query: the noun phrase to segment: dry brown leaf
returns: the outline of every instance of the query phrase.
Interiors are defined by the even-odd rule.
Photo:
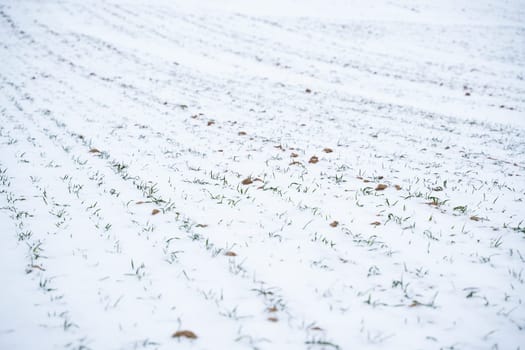
[[[206,224],[197,224],[196,227],[199,227],[204,228],[209,226]]]
[[[338,221],[332,221],[334,222],[330,223],[330,226],[335,228],[336,227],[340,224],[339,223]]]
[[[207,126],[211,126],[211,125],[215,124],[215,122],[211,120],[207,122]]]
[[[192,339],[196,339],[197,337],[197,336],[194,332],[187,330],[180,330],[182,331],[178,331],[173,334],[172,337],[177,338],[186,337],[184,338]]]
[[[46,271],[46,269],[39,265],[32,265],[29,267],[43,271]]]
[[[242,136],[247,135],[247,133],[243,131],[241,131],[237,133],[239,134],[237,135]]]
[[[376,191],[380,191],[385,190],[388,186],[384,184],[378,184],[376,188],[375,189]]]
[[[96,148],[93,148],[89,150],[89,153],[101,153],[101,151]]]
[[[314,164],[316,164],[319,160],[317,156],[312,156],[309,161],[309,163]]]
[[[317,326],[312,327],[310,328],[311,330],[322,331],[323,329]]]
[[[290,155],[290,157],[295,158],[299,156],[297,153],[292,152]]]
[[[253,180],[249,177],[245,179],[242,182],[243,185],[248,185],[253,183]]]
[[[278,310],[276,306],[273,306],[267,309],[268,312],[273,312],[271,313],[276,312],[278,311]]]
[[[232,251],[228,251],[223,255],[228,256],[236,256],[238,255],[234,252]]]
[[[395,186],[394,186],[397,191],[398,189],[398,191],[402,189],[402,187],[401,186],[396,184]]]
[[[278,318],[274,317],[268,317],[267,320],[271,322],[278,322]]]
[[[334,151],[330,148],[325,148],[324,147],[323,152],[327,153],[331,153]]]
[[[143,204],[146,202],[142,201],[138,201],[134,204],[141,205],[139,204]]]
[[[475,216],[472,216],[471,215],[470,220],[476,221],[480,221],[481,219],[480,217],[473,215]]]
[[[375,221],[370,224],[376,226],[378,226],[382,224],[378,221]]]
[[[289,164],[290,165],[302,165],[302,163],[298,161],[294,161]]]
[[[151,213],[151,215],[156,215],[160,213],[160,210],[158,209],[153,209]]]

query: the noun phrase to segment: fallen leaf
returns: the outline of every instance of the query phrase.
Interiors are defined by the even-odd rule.
[[[160,211],[159,209],[153,209],[151,213],[151,215],[156,215],[161,212]]]
[[[396,184],[395,186],[394,186],[397,191],[398,189],[398,191],[402,189],[402,187],[401,186]]]
[[[207,224],[197,224],[196,227],[200,227],[204,228],[208,226]]]
[[[215,124],[215,122],[211,120],[207,122],[207,125],[210,126],[214,124]]]
[[[178,331],[173,334],[172,337],[177,338],[186,337],[184,338],[192,339],[196,339],[197,337],[197,336],[194,332],[187,330],[181,330],[183,331]]]
[[[39,265],[32,265],[29,267],[43,271],[46,271],[46,269]]]
[[[375,221],[370,224],[376,226],[378,226],[382,224],[378,221]]]
[[[138,201],[134,204],[141,205],[139,204],[143,204],[146,202],[142,201]]]
[[[234,252],[232,251],[228,251],[223,255],[228,256],[236,256],[238,255]]]
[[[276,306],[273,306],[267,309],[268,312],[273,312],[271,313],[276,312],[278,311],[278,310]]]
[[[292,152],[290,156],[290,157],[295,158],[299,156],[297,153]]]
[[[481,218],[477,216],[473,215],[475,216],[471,216],[470,219],[471,220],[476,221],[476,222],[481,220]]]
[[[313,330],[322,331],[323,329],[317,326],[313,326],[315,327],[312,327],[309,329]]]
[[[317,156],[312,156],[309,161],[309,163],[314,164],[318,162],[319,160]]]
[[[278,318],[274,317],[268,317],[267,320],[271,322],[277,322],[278,320]]]
[[[89,150],[89,153],[101,153],[101,151],[96,148],[93,148]]]
[[[332,221],[334,222],[330,223],[330,226],[335,228],[336,227],[338,226],[339,222],[337,221]]]
[[[237,133],[239,134],[237,135],[242,136],[247,135],[247,133],[243,131],[241,131]]]
[[[324,147],[323,152],[327,153],[331,153],[334,151],[330,148],[325,148]]]
[[[388,186],[384,184],[378,184],[376,188],[375,189],[376,191],[380,191],[385,190]]]
[[[243,185],[248,185],[253,183],[253,180],[249,177],[245,179],[242,182]]]

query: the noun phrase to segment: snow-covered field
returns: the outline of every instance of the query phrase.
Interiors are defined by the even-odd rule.
[[[525,1],[301,0],[149,1],[1,0],[0,15],[0,349],[523,349],[525,342]]]

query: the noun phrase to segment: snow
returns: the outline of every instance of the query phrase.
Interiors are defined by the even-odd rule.
[[[27,1],[4,1],[0,5],[0,272],[3,279],[0,302],[0,349],[518,349],[525,344],[525,276],[525,180],[525,5],[523,1],[345,1],[341,0],[193,1]]]

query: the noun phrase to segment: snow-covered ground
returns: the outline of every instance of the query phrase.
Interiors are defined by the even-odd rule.
[[[0,349],[517,349],[525,345],[525,1],[301,0],[150,1],[2,0],[0,4]]]

